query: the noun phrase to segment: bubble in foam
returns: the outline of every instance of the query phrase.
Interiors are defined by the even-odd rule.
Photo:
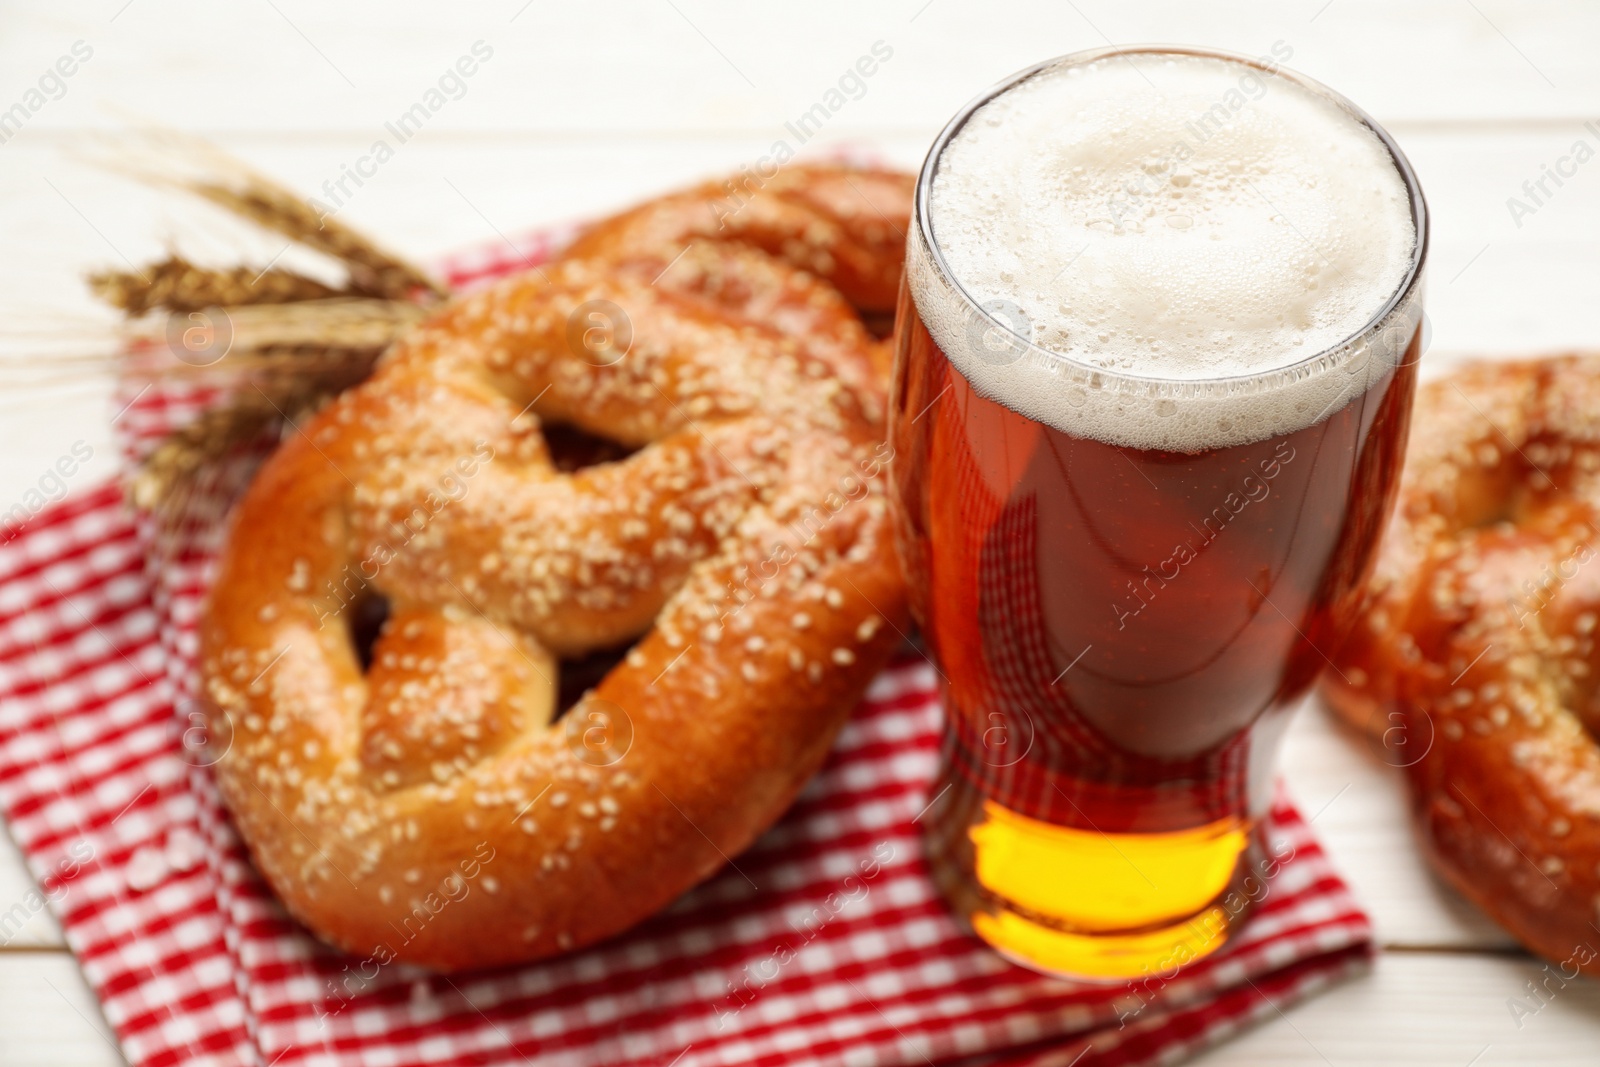
[[[1393,296],[1410,269],[1416,238],[1407,186],[1382,140],[1337,103],[1288,78],[1222,57],[1130,53],[1049,67],[986,102],[943,148],[929,192],[928,218],[949,274],[980,307],[1005,302],[1036,344],[1068,358],[1051,360],[1034,351],[1000,363],[966,342],[973,333],[964,301],[942,278],[920,233],[911,240],[908,270],[919,310],[941,347],[976,388],[1030,416],[1072,432],[1133,446],[1197,450],[1290,432],[1335,409],[1399,359],[1358,359],[1356,348],[1298,367],[1359,333]],[[1410,302],[1395,311],[1413,324],[1421,310]]]

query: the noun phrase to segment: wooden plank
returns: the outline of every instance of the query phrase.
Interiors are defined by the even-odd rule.
[[[0,1063],[38,1067],[113,1067],[124,1063],[112,1031],[100,1013],[98,1002],[84,980],[73,957],[65,952],[0,952]]]
[[[342,174],[480,38],[495,52],[343,212],[418,258],[557,219],[602,213],[649,191],[756,160],[879,39],[894,53],[805,148],[869,141],[898,163],[915,165],[936,128],[984,83],[1045,56],[1112,41],[1181,40],[1259,55],[1281,40],[1294,50],[1291,65],[1340,89],[1393,128],[1421,173],[1436,219],[1429,302],[1435,337],[1430,372],[1464,352],[1515,353],[1600,342],[1592,295],[1600,278],[1600,170],[1586,166],[1516,220],[1506,202],[1570,148],[1600,111],[1600,69],[1589,54],[1600,33],[1600,8],[1548,0],[1424,0],[1401,6],[1386,0],[1253,0],[964,4],[956,0],[906,0],[866,8],[852,0],[822,0],[795,10],[696,0],[524,5],[522,0],[461,14],[432,5],[367,2],[330,7],[303,0],[221,9],[187,0],[119,1],[92,9],[31,8],[9,12],[0,47],[0,111],[11,106],[79,38],[95,53],[3,149],[0,196],[9,256],[0,266],[0,310],[9,323],[0,358],[25,357],[30,375],[64,380],[19,389],[15,362],[0,363],[0,511],[18,499],[79,438],[96,449],[74,486],[110,473],[108,382],[82,363],[39,369],[42,350],[81,356],[103,341],[109,319],[82,296],[76,276],[88,266],[146,260],[173,234],[212,258],[272,258],[282,243],[244,235],[216,220],[197,226],[195,208],[134,189],[67,160],[87,131],[115,128],[107,103],[188,128],[220,132],[226,144],[311,193]],[[1313,1064],[1374,1061],[1440,1064],[1593,1063],[1600,1011],[1595,985],[1568,985],[1518,1024],[1510,1006],[1542,966],[1522,957],[1405,951],[1384,957],[1374,973],[1303,1005],[1199,1061],[1208,1064]],[[1416,856],[1398,775],[1318,707],[1309,707],[1290,730],[1281,765],[1336,863],[1372,911],[1383,943],[1503,952],[1508,938],[1430,877]],[[3,923],[33,884],[12,844],[0,843],[0,969],[0,1063],[118,1064],[107,1029],[69,954],[29,950],[62,942],[47,914]]]
[[[1378,0],[1224,0],[1216,3],[1017,0],[979,5],[953,0],[904,0],[866,7],[850,0],[822,0],[800,7],[740,5],[732,0],[621,0],[573,5],[506,0],[490,10],[453,11],[420,4],[318,4],[305,0],[221,8],[180,0],[141,0],[71,11],[37,8],[13,16],[0,52],[0,97],[7,106],[78,39],[93,49],[92,58],[30,123],[31,131],[108,124],[104,100],[192,129],[373,132],[414,105],[480,39],[492,54],[427,122],[431,129],[660,137],[690,131],[765,133],[815,105],[878,40],[894,54],[835,118],[856,130],[922,130],[939,123],[984,85],[1048,56],[1116,42],[1180,41],[1261,56],[1280,41],[1292,51],[1291,65],[1333,85],[1385,121],[1511,120],[1592,117],[1600,108],[1600,71],[1589,52],[1600,33],[1600,9],[1556,1],[1432,0],[1399,5]]]
[[[1385,764],[1377,750],[1314,699],[1300,709],[1286,736],[1279,767],[1304,815],[1311,820],[1326,851],[1372,917],[1378,942],[1385,947],[1440,947],[1493,950],[1515,947],[1515,942],[1472,905],[1431,875],[1418,851],[1400,771]]]
[[[0,833],[0,951],[30,948],[62,948],[65,943],[47,901],[25,865],[20,851],[8,836]]]
[[[1438,953],[1411,953],[1383,956],[1372,973],[1319,995],[1192,1062],[1197,1067],[1279,1067],[1283,1065],[1404,1064],[1419,1067],[1500,1067],[1535,1064],[1545,1067],[1588,1067],[1596,1062],[1596,1044],[1600,1037],[1600,984],[1581,979],[1566,984],[1548,974],[1542,965],[1525,959]],[[1537,1000],[1526,986],[1531,980],[1545,986]]]

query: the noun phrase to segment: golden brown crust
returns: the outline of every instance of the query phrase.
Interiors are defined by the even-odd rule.
[[[1336,659],[1340,674],[1325,679],[1324,694],[1360,727],[1389,735],[1391,761],[1406,767],[1424,848],[1434,869],[1532,949],[1567,966],[1600,975],[1593,924],[1600,915],[1600,750],[1593,731],[1600,722],[1595,627],[1600,614],[1600,566],[1591,566],[1600,524],[1600,356],[1572,356],[1521,363],[1476,364],[1420,390],[1399,506],[1386,536],[1359,628]]]
[[[612,259],[654,257],[664,264],[694,240],[742,242],[785,260],[826,281],[863,312],[892,312],[896,299],[914,183],[912,174],[833,167],[790,167],[767,179],[748,172],[720,182],[711,182],[626,212],[588,231],[573,247],[573,256]]]
[[[202,626],[201,673],[215,724],[234,738],[217,779],[257,864],[294,916],[350,952],[453,969],[526,961],[598,941],[648,916],[737,854],[780,815],[822,760],[836,731],[897,643],[905,606],[883,494],[882,390],[871,339],[839,294],[791,265],[748,247],[701,243],[663,275],[646,256],[595,245],[453,304],[398,343],[373,374],[287,438],[241,501]],[[569,424],[638,451],[567,474],[555,466],[544,429]],[[632,641],[634,647],[553,726],[561,658],[600,653]],[[364,610],[381,597],[389,609],[363,670],[358,645]]]

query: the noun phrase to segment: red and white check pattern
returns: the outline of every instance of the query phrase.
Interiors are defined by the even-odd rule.
[[[159,546],[110,485],[56,505],[0,539],[0,807],[35,876],[51,893],[58,918],[133,1065],[443,1064],[640,1065],[810,1064],[1123,1065],[1172,1062],[1364,966],[1372,951],[1370,924],[1294,809],[1281,797],[1271,813],[1277,852],[1292,851],[1246,930],[1224,953],[1135,991],[1054,981],[1006,963],[956,926],[926,877],[916,821],[927,805],[941,724],[931,667],[909,655],[885,671],[840,737],[825,767],[782,822],[717,876],[644,925],[600,947],[539,965],[452,977],[343,957],[317,942],[289,919],[254,872],[222,809],[210,775],[180,739],[196,723],[190,698],[195,624],[220,526],[203,520],[179,544]],[[151,390],[134,401],[118,425],[134,453],[207,399],[202,394]],[[547,233],[449,264],[455,285],[498,276],[547,256],[564,235]]]

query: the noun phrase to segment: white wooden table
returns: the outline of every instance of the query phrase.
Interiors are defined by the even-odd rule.
[[[347,181],[340,214],[417,259],[550,221],[602,212],[659,189],[756,161],[879,40],[893,54],[807,145],[806,152],[855,143],[911,167],[945,119],[985,85],[1039,58],[1112,42],[1179,41],[1263,55],[1279,40],[1294,49],[1290,65],[1333,85],[1379,117],[1415,162],[1435,214],[1429,300],[1435,370],[1460,353],[1512,354],[1600,343],[1600,161],[1588,161],[1536,205],[1522,188],[1582,140],[1599,150],[1600,68],[1600,7],[1574,0],[1211,0],[1017,2],[816,0],[787,9],[702,0],[564,4],[501,0],[461,12],[422,2],[335,5],[307,0],[243,0],[225,7],[196,0],[87,0],[0,5],[0,111],[19,101],[62,56],[93,50],[0,147],[0,512],[81,439],[96,453],[72,484],[81,488],[113,472],[107,378],[72,358],[104,349],[111,318],[85,298],[78,277],[89,267],[147,261],[172,240],[196,257],[272,259],[283,245],[83,165],[81,153],[132,117],[201,133],[314,196],[356,161],[479,40],[493,54],[360,189]],[[1519,1026],[1507,1005],[1541,967],[1424,871],[1413,846],[1398,775],[1315,705],[1299,715],[1283,761],[1293,791],[1374,917],[1385,952],[1373,973],[1290,1010],[1203,1059],[1204,1064],[1592,1064],[1600,1060],[1600,984],[1574,983]],[[42,914],[0,949],[0,1064],[107,1064],[121,1061],[56,926]],[[22,898],[31,882],[9,841],[0,841],[0,913]],[[1514,220],[1508,197],[1536,208]],[[40,364],[44,350],[68,361]]]

